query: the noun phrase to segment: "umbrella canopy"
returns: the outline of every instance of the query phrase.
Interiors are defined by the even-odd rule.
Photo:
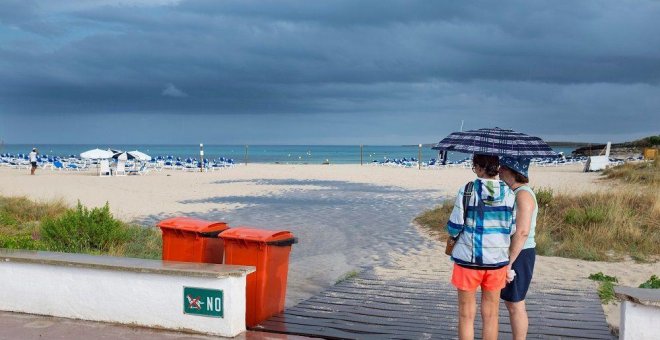
[[[80,154],[80,157],[84,159],[107,159],[112,157],[113,153],[110,151],[106,150],[102,150],[97,148],[98,149],[89,150],[84,152]]]
[[[140,161],[149,161],[153,158],[152,157],[144,153],[137,150],[133,150],[135,151],[130,151],[126,153],[129,154],[133,156],[136,159]]]
[[[551,147],[540,138],[527,135],[507,129],[503,129],[497,128],[487,128],[462,132],[454,132],[439,142],[433,149],[478,154],[519,157],[558,157]]]
[[[136,157],[126,152],[117,152],[111,157],[118,160],[122,160],[135,159]]]

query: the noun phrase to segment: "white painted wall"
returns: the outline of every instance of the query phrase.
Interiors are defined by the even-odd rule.
[[[660,307],[642,305],[628,301],[623,301],[621,305],[621,315],[620,334],[619,338],[622,340],[640,340],[651,339],[656,340],[660,339]]]
[[[179,330],[187,330],[223,336],[232,337],[245,331],[245,276],[230,276],[220,278],[154,274],[92,268],[85,268],[14,262],[0,262],[0,306],[1,310],[88,320],[130,324]],[[183,314],[183,286],[224,290],[224,319]]]

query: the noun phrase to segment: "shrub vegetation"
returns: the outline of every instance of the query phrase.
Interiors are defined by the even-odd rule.
[[[660,277],[659,279],[656,275],[652,275],[647,281],[641,284],[640,284],[639,288],[658,289],[660,289]]]
[[[603,173],[608,179],[619,179],[625,182],[629,183],[646,185],[656,187],[660,186],[660,158],[658,158],[652,162],[646,162],[628,163],[618,166],[606,169]]]
[[[38,250],[47,250],[79,253],[100,254],[156,259],[160,258],[162,246],[160,233],[157,229],[128,224],[114,218],[110,212],[108,204],[103,207],[89,209],[78,203],[75,208],[69,208],[61,201],[42,203],[35,202],[23,197],[0,197],[0,248]]]
[[[600,300],[604,304],[608,304],[615,300],[614,284],[618,282],[617,278],[612,276],[606,275],[601,272],[595,274],[591,274],[588,278],[592,280],[600,282],[598,292]]]

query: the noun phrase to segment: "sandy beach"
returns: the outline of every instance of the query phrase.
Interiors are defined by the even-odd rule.
[[[242,207],[237,204],[198,203],[190,204],[185,202],[220,196],[266,196],[302,188],[295,185],[261,185],[250,182],[257,179],[275,180],[294,179],[301,181],[321,180],[330,181],[341,181],[398,187],[409,190],[430,190],[436,197],[454,196],[458,187],[475,176],[469,169],[453,168],[438,170],[422,170],[364,165],[287,165],[251,164],[247,166],[239,165],[232,169],[205,173],[173,171],[150,172],[147,176],[97,177],[93,171],[79,172],[54,171],[39,169],[34,177],[28,176],[28,171],[0,168],[1,187],[0,194],[9,196],[24,195],[37,200],[61,199],[70,204],[74,204],[79,200],[86,206],[101,206],[108,201],[115,216],[128,221],[141,219],[150,215],[170,215],[207,212],[211,210],[230,210]],[[578,192],[605,189],[598,180],[598,175],[593,173],[582,173],[579,166],[531,168],[532,187],[549,187],[559,192],[566,191]],[[315,189],[305,184],[304,189],[309,190]],[[221,180],[221,185],[210,185]]]
[[[0,194],[6,196],[27,196],[36,200],[61,199],[72,205],[79,200],[86,206],[100,206],[108,202],[113,213],[121,219],[149,225],[160,219],[180,215],[225,219],[231,225],[251,225],[262,228],[291,230],[301,239],[292,252],[288,290],[287,305],[291,306],[323,290],[348,272],[369,266],[384,275],[401,275],[401,270],[391,271],[387,268],[427,267],[430,275],[449,277],[451,263],[442,253],[442,244],[412,224],[412,217],[448,197],[453,197],[459,187],[474,176],[470,169],[458,168],[427,170],[355,165],[285,165],[251,164],[217,172],[197,173],[174,171],[151,172],[145,176],[99,177],[92,172],[62,172],[39,169],[36,176],[30,176],[27,170],[0,168]],[[596,284],[585,277],[599,271],[619,277],[620,284],[636,286],[654,274],[660,273],[660,264],[639,264],[632,262],[592,262],[552,257],[538,257],[533,284],[555,283],[596,289]],[[556,192],[577,192],[606,190],[607,186],[596,173],[583,173],[580,166],[534,167],[529,171],[533,187],[550,187]],[[609,324],[618,325],[618,307],[609,304],[605,308]]]

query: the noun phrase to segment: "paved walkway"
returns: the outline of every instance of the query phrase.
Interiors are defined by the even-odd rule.
[[[230,339],[224,338],[192,334],[130,326],[77,320],[44,316],[5,312],[0,312],[0,340],[42,340],[46,339],[51,340],[91,339],[98,340],[134,339],[138,340],[205,340]],[[249,331],[231,339],[238,340],[299,340],[310,339],[307,337]]]

